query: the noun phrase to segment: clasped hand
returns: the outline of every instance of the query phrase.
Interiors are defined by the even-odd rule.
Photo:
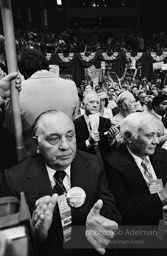
[[[93,144],[98,143],[99,139],[100,141],[100,136],[98,131],[90,130],[89,135],[89,140],[90,144]]]

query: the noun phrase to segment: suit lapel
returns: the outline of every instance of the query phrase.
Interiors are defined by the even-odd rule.
[[[140,188],[140,190],[144,192],[148,192],[148,188],[144,179],[142,175],[140,170],[135,161],[129,152],[126,146],[125,145],[121,148],[121,152],[119,160],[120,161],[121,169],[123,173],[127,173],[126,174],[125,176],[128,178],[128,183],[132,185],[136,190],[139,186]]]
[[[99,120],[99,126],[98,130],[101,134],[102,133],[105,131],[106,127],[106,125],[105,118],[100,117]]]
[[[82,115],[81,118],[81,129],[82,127],[81,132],[83,130],[85,133],[89,135],[89,132],[87,124],[85,120],[84,115]]]
[[[52,195],[52,190],[48,174],[46,168],[45,164],[40,156],[37,156],[32,162],[25,173],[27,173],[26,174],[22,182],[22,186],[27,196],[33,205],[38,198],[39,198],[46,195]]]
[[[86,170],[89,166],[88,162],[84,161],[84,159],[77,153],[75,158],[71,166],[71,187],[75,187],[75,186],[79,187],[83,187],[83,183],[84,185],[85,187],[85,180],[88,180],[89,178],[89,174],[90,173],[86,172]]]

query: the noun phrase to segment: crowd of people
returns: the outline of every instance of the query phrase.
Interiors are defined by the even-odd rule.
[[[13,196],[20,199],[20,193],[24,192],[30,212],[37,248],[37,256],[51,256],[54,252],[57,256],[74,255],[95,255],[99,253],[103,255],[166,255],[166,247],[161,248],[159,244],[167,235],[166,209],[167,205],[167,174],[166,170],[167,158],[167,91],[166,78],[162,81],[158,78],[154,81],[129,79],[125,76],[120,79],[119,83],[115,83],[109,73],[105,74],[103,82],[95,86],[89,81],[84,81],[78,89],[74,81],[61,78],[49,68],[49,64],[43,52],[30,47],[23,47],[18,53],[18,73],[8,74],[5,59],[5,48],[0,52],[1,56],[0,103],[1,114],[0,139],[2,139],[0,155],[1,160],[0,191],[1,197],[8,196]],[[20,112],[26,153],[23,161],[17,162],[14,141],[11,98],[10,97],[10,83],[11,79],[15,79],[16,87],[19,91]],[[120,239],[118,230],[125,226],[130,230],[133,225],[150,231],[153,227],[158,235],[151,240],[155,242],[138,249],[130,244],[122,250],[120,243],[116,248],[112,243],[113,239]],[[0,245],[6,241],[0,236]],[[0,255],[5,255],[5,245],[3,251]],[[143,242],[147,243],[148,236]]]
[[[86,49],[91,52],[94,52],[99,50],[103,52],[119,52],[125,50],[131,52],[143,52],[147,51],[151,52],[162,51],[162,52],[167,50],[167,36],[165,32],[155,33],[149,32],[149,33],[139,31],[137,32],[119,32],[115,31],[113,32],[109,31],[105,31],[93,30],[93,32],[81,29],[76,29],[66,30],[60,33],[54,32],[42,32],[35,29],[31,29],[29,30],[17,30],[15,36],[17,45],[19,49],[23,47],[30,47],[38,49],[45,53],[47,52],[51,53],[58,52],[68,52],[66,53],[75,52],[84,52],[86,47]]]

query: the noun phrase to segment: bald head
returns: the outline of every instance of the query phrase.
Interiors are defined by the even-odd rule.
[[[40,114],[36,119],[33,125],[33,130],[35,135],[38,134],[43,133],[45,129],[45,127],[49,122],[51,126],[52,124],[52,123],[56,121],[58,123],[63,121],[61,120],[64,120],[70,124],[74,127],[74,125],[72,121],[64,112],[56,110],[49,110]]]

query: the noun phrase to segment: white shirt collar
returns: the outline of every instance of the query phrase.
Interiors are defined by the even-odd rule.
[[[46,164],[46,168],[48,172],[49,178],[51,182],[51,185],[53,181],[55,184],[54,178],[53,177],[56,172],[56,170],[52,168],[47,165]],[[70,165],[63,171],[65,171],[69,179],[71,178],[71,165]]]

